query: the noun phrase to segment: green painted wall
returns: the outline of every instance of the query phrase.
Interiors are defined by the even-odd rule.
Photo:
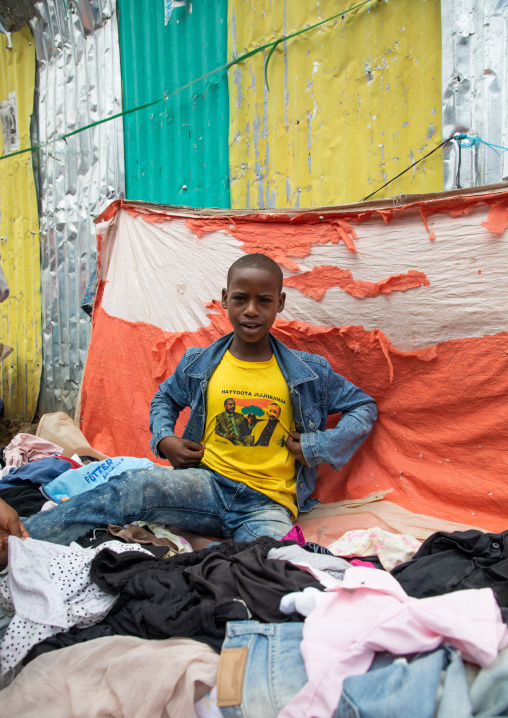
[[[223,71],[207,78],[158,105],[124,116],[126,187],[126,198],[160,203],[198,207],[230,207],[228,135],[229,117],[227,72]],[[227,62],[227,0],[194,0],[186,7],[175,9],[168,25],[164,25],[164,0],[118,0],[119,27],[124,110],[156,99]]]

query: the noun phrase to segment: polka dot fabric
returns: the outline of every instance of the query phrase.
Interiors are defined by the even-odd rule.
[[[116,541],[107,542],[94,549],[85,549],[74,543],[68,547],[31,539],[22,540],[15,537],[9,537],[9,573],[0,580],[0,606],[15,613],[7,629],[0,647],[0,675],[5,675],[19,664],[34,645],[73,626],[84,627],[94,625],[107,615],[117,597],[105,593],[90,581],[90,564],[97,552],[107,547],[116,552],[137,551],[151,555],[148,551],[135,544],[124,545]]]

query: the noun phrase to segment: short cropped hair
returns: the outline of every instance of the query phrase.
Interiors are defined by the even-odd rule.
[[[235,269],[252,268],[268,271],[277,277],[279,285],[279,294],[282,290],[283,282],[283,274],[278,264],[272,258],[260,253],[254,253],[250,254],[246,254],[234,262],[229,268],[227,278],[227,286],[229,286],[233,273]]]

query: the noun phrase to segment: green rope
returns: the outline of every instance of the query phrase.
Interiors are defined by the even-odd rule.
[[[343,17],[347,14],[352,12],[367,4],[374,2],[376,0],[364,0],[364,1],[355,6],[352,7],[326,19],[290,34],[282,37],[264,47],[272,46],[272,47],[265,63],[265,81],[269,91],[269,87],[267,75],[268,64],[276,48],[280,43],[316,28],[330,21],[339,17]]]
[[[265,64],[265,78],[266,80],[267,65],[275,49],[279,43],[301,34],[309,31],[331,20],[349,13],[365,5],[380,0],[365,0],[363,2],[315,24],[293,33],[257,47],[224,64],[180,87],[171,93],[164,93],[164,97],[107,117],[46,141],[46,142],[0,156],[1,160],[28,152],[37,151],[49,145],[104,123],[153,106],[170,98],[187,89],[193,85],[210,76],[228,69],[254,55],[259,53],[268,48],[272,48]]]

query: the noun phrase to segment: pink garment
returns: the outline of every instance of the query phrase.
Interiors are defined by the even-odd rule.
[[[293,540],[297,542],[299,546],[303,546],[306,542],[301,528],[297,523],[293,527],[281,540]]]
[[[376,651],[387,651],[397,656],[433,650],[444,640],[460,650],[464,659],[484,667],[490,665],[500,650],[508,645],[508,629],[502,622],[501,614],[491,589],[466,590],[424,599],[410,598],[390,573],[357,567],[346,570],[344,580],[322,594],[315,609],[305,621],[301,649],[309,681],[280,714],[278,718],[331,718],[337,709],[345,677],[367,673]]]
[[[350,562],[352,566],[357,566],[370,568],[375,569],[377,568],[374,564],[368,561],[361,560],[357,559],[354,559],[350,561]]]
[[[95,718],[99,716],[113,718],[196,718],[195,704],[216,684],[219,655],[208,645],[189,638],[174,638],[158,640],[147,640],[129,636],[114,636],[99,638],[43,654],[28,664],[9,686],[0,691],[0,715],[15,718],[34,716],[38,718]]]
[[[4,458],[6,466],[13,466],[18,467],[36,460],[63,453],[63,448],[39,437],[24,433],[20,433],[15,436],[4,450]]]

